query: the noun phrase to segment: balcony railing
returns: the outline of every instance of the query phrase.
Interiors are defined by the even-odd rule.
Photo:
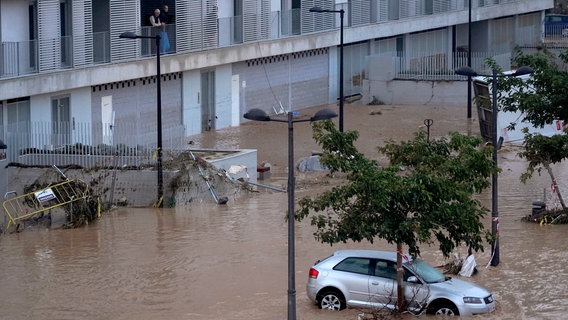
[[[382,55],[391,55],[393,63],[392,62],[393,73],[397,79],[427,80],[430,81],[444,81],[460,79],[464,77],[455,74],[455,70],[461,67],[468,65],[468,52],[456,52],[452,53],[438,52],[390,52]],[[479,52],[472,52],[471,59],[471,67],[480,72],[490,73],[491,69],[488,63],[488,58],[492,58],[499,66],[509,66],[511,59],[511,53]]]
[[[339,28],[339,15],[325,15],[312,13],[306,8],[283,11],[277,11],[266,14],[227,17],[210,20],[206,23],[191,24],[188,29],[190,34],[179,35],[179,27],[174,24],[168,25],[166,30],[169,40],[169,48],[167,53],[184,53],[237,45],[250,42],[296,36],[301,34],[334,30]],[[0,47],[0,78],[19,77],[41,72],[48,72],[75,67],[81,67],[129,59],[125,52],[120,52],[119,48],[109,32],[96,32],[91,34],[86,34],[47,39],[13,42],[1,42]],[[383,23],[393,20],[411,19],[421,16],[426,16],[458,11],[468,10],[468,0],[409,0],[405,1],[385,0],[354,0],[346,4],[330,5],[329,9],[345,9],[345,27]],[[150,39],[141,39],[136,58],[148,57],[155,54],[155,43]],[[525,0],[472,0],[473,8],[516,2]],[[150,36],[155,31],[150,27],[140,27],[139,33]]]
[[[2,42],[0,45],[0,78],[5,77],[14,77],[32,74],[37,72],[37,59],[38,55],[37,48],[37,40],[30,40],[32,41],[8,42]]]

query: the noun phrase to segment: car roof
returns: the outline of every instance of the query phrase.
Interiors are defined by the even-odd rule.
[[[367,258],[384,259],[394,261],[396,261],[396,252],[388,251],[366,250],[338,250],[333,253],[333,257],[356,257]],[[411,260],[411,258],[409,255],[405,254],[406,257]]]

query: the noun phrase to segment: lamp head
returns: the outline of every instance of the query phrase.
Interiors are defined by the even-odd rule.
[[[138,34],[137,36],[134,32],[124,32],[119,35],[119,38],[136,39],[138,38]]]
[[[264,110],[259,109],[257,108],[253,108],[244,114],[243,116],[245,119],[259,121],[270,121],[271,119]]]
[[[455,69],[455,74],[461,75],[464,76],[469,76],[473,77],[478,76],[478,73],[474,71],[471,67],[467,66],[462,66],[464,67],[461,67],[456,70]]]
[[[313,7],[308,11],[310,12],[314,12],[318,13],[327,12],[327,10],[325,10],[320,7],[315,6],[317,7]]]
[[[329,119],[337,117],[337,114],[331,110],[326,108],[326,109],[319,110],[319,111],[315,113],[313,117],[311,117],[310,121],[317,121]]]

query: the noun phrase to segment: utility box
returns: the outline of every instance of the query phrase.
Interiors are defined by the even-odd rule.
[[[533,216],[541,213],[546,210],[546,203],[541,201],[536,201],[532,203],[532,213],[531,213]]]
[[[262,180],[269,179],[270,177],[270,167],[266,166],[258,166],[257,169],[258,176],[258,180]]]

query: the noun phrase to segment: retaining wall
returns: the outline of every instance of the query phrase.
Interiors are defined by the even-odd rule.
[[[219,158],[203,161],[186,161],[175,166],[164,164],[163,174],[164,206],[188,204],[194,201],[214,201],[204,176],[208,178],[219,195],[237,197],[242,190],[242,184],[235,181],[224,173],[232,164],[252,168],[251,182],[256,182],[257,150],[239,150],[229,152],[227,158]],[[102,168],[92,169],[59,168],[68,179],[81,180],[89,184],[94,192],[101,196],[103,202],[113,205],[119,203],[134,207],[146,207],[151,206],[157,201],[157,171],[153,169],[130,170],[124,169],[106,169]],[[65,178],[57,170],[51,167],[40,168],[11,166],[7,167],[3,166],[0,172],[0,182],[6,181],[2,185],[6,191],[19,195],[24,194],[24,187],[34,183],[45,184],[56,183]],[[204,150],[194,151],[196,157],[200,158],[200,152],[207,152]],[[202,166],[204,177],[200,171],[198,165]]]

